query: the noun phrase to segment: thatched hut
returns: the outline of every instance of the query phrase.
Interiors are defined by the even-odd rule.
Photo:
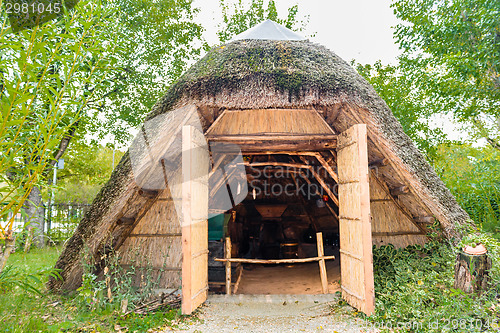
[[[469,218],[407,135],[386,104],[369,84],[346,62],[324,47],[313,43],[272,22],[267,21],[210,52],[183,75],[153,108],[134,146],[123,158],[66,245],[56,265],[61,270],[62,280],[49,282],[52,290],[75,290],[82,281],[82,252],[89,253],[94,260],[97,274],[102,270],[102,257],[111,252],[117,252],[123,266],[150,266],[161,288],[182,288],[184,313],[189,313],[206,299],[209,286],[208,265],[214,264],[213,257],[224,257],[223,242],[208,243],[208,238],[219,240],[229,237],[233,247],[226,250],[226,274],[231,272],[230,261],[251,264],[255,262],[298,263],[282,276],[293,276],[292,271],[307,261],[319,262],[321,276],[326,276],[325,255],[336,254],[343,296],[348,302],[366,313],[372,313],[374,305],[372,245],[392,244],[397,247],[426,243],[428,226],[437,222],[444,238],[459,239],[455,225],[468,223]],[[268,188],[288,188],[291,193],[255,189],[266,181]],[[313,239],[321,231],[325,237]]]

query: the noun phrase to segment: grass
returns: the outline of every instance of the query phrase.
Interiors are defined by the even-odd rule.
[[[0,294],[0,332],[142,332],[174,326],[183,319],[178,310],[162,311],[146,315],[137,315],[133,314],[123,318],[121,313],[110,306],[93,311],[82,305],[74,295],[65,296],[48,293],[45,289],[46,276],[41,282],[37,282],[36,287],[43,292],[39,295],[35,293],[30,293],[18,287]],[[20,253],[12,254],[7,264],[15,267],[20,274],[26,274],[53,267],[60,253],[61,247],[53,247],[45,249],[33,249],[28,254]]]

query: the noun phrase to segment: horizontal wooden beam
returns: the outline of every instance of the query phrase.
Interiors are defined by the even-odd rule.
[[[383,237],[392,236],[414,235],[424,235],[426,234],[420,231],[400,231],[398,232],[374,232],[373,231],[372,236],[379,236]]]
[[[280,135],[270,134],[268,135],[208,135],[207,138],[210,142],[223,142],[237,146],[242,152],[249,153],[267,151],[317,151],[335,149],[337,145],[337,135]],[[231,149],[231,145],[228,145],[227,150],[228,153],[232,153]]]
[[[164,234],[130,234],[129,237],[143,237],[147,238],[152,237],[177,237],[182,236],[182,233],[166,233]]]
[[[277,166],[278,166],[301,169],[311,169],[312,167],[311,165],[307,165],[298,163],[294,163],[276,162],[271,161],[267,162],[263,162],[245,163],[246,166],[253,167]]]
[[[235,258],[214,258],[215,261],[223,262],[240,263],[263,264],[288,264],[299,263],[316,262],[322,260],[334,260],[336,256],[325,256],[323,257],[302,258],[300,259],[268,259],[270,260],[262,259],[257,259]]]

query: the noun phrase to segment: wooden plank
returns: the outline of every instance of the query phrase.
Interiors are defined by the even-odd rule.
[[[227,295],[231,295],[231,261],[226,261],[225,264],[226,285],[226,293]],[[227,259],[231,259],[231,253],[232,249],[230,237],[226,237],[225,242],[225,258]]]
[[[182,130],[182,234],[182,251],[183,255],[182,266],[182,314],[190,314],[206,300],[208,292],[208,170],[210,159],[204,135],[192,126],[184,126]]]
[[[142,237],[146,238],[153,237],[178,237],[182,236],[182,233],[166,233],[164,234],[130,234],[129,237]]]
[[[325,294],[329,293],[328,288],[328,283],[324,254],[323,237],[321,232],[319,232],[315,235],[317,235],[317,250],[319,259],[320,279],[321,279],[322,291]]]
[[[340,219],[339,228],[340,232],[341,264],[342,297],[350,304],[369,316],[374,312],[375,302],[372,251],[372,236],[370,212],[370,195],[366,124],[357,124],[340,134],[338,140],[337,159],[339,182],[339,211]]]
[[[295,259],[257,259],[235,258],[227,258],[229,259],[221,258],[216,258],[213,260],[220,262],[245,263],[254,264],[286,264],[303,263],[316,262],[322,259],[327,260],[334,260],[336,256],[323,256],[322,258],[318,257],[305,258]]]

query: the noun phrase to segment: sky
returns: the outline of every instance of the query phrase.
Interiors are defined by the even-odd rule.
[[[391,0],[276,0],[279,17],[286,17],[287,9],[295,4],[299,5],[299,18],[309,15],[309,21],[305,31],[300,33],[314,42],[322,44],[348,62],[352,60],[362,64],[372,64],[379,60],[384,64],[397,64],[397,58],[401,53],[393,37],[394,27],[400,22],[395,16],[393,10],[390,6]],[[222,21],[222,15],[218,0],[194,0],[194,6],[201,9],[198,19],[206,29],[203,37],[212,45],[218,43],[217,32],[217,27]],[[448,117],[440,115],[431,121],[435,127],[442,128],[450,140],[462,140],[467,134]],[[244,0],[247,4],[250,0]]]
[[[305,1],[289,0],[276,0],[280,17],[286,17],[287,9],[298,2],[299,8],[299,17],[310,16],[306,31],[300,33],[312,41],[323,45],[336,53],[347,62],[353,59],[361,63],[373,63],[380,59],[384,64],[395,63],[397,57],[400,53],[398,48],[393,39],[393,27],[399,23],[390,7],[390,0],[309,0]],[[218,0],[195,0],[194,4],[202,9],[198,18],[202,21],[202,25],[207,28],[205,32],[205,38],[212,44],[217,43],[217,26],[222,19]]]

